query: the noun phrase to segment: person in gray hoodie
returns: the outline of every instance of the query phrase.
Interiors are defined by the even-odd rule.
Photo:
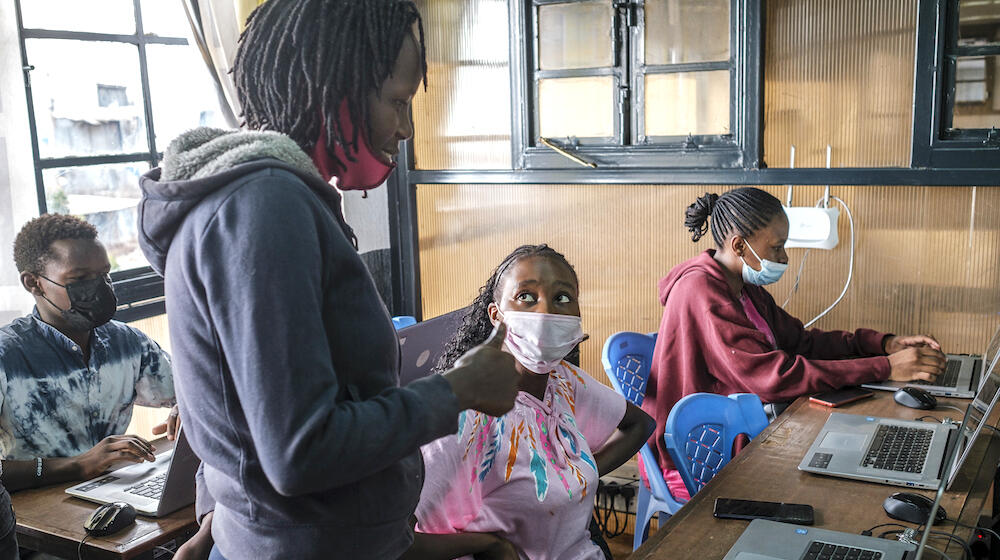
[[[153,268],[164,276],[178,399],[190,443],[204,465],[197,510],[205,520],[197,543],[208,529],[215,541],[210,557],[231,559],[312,558],[386,559],[399,557],[413,541],[409,523],[423,483],[419,446],[457,430],[457,414],[468,407],[496,416],[511,410],[519,382],[512,357],[500,350],[506,331],[501,325],[488,341],[463,356],[449,372],[398,387],[399,345],[391,320],[356,249],[355,239],[341,212],[341,197],[328,181],[342,189],[375,187],[389,175],[399,142],[411,136],[410,104],[426,74],[421,19],[413,2],[400,0],[268,0],[250,16],[237,52],[234,75],[246,125],[244,130],[195,129],[176,138],[165,151],[162,165],[141,178],[140,243]],[[178,553],[185,558],[203,555],[190,546]]]

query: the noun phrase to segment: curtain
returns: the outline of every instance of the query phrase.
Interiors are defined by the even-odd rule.
[[[216,84],[221,106],[227,123],[234,128],[239,125],[238,116],[241,112],[231,71],[236,52],[239,36],[250,13],[266,0],[182,0],[191,27],[193,42],[201,54]]]

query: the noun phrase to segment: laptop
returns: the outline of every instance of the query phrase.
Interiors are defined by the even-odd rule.
[[[200,461],[188,444],[182,430],[178,434],[173,449],[157,454],[155,462],[147,462],[127,466],[66,489],[66,493],[95,503],[127,502],[141,514],[154,517],[164,516],[190,504],[195,501],[195,475]]]
[[[985,382],[967,407],[961,424],[920,422],[853,414],[832,413],[799,465],[800,470],[826,475],[901,486],[932,489],[939,485],[946,466],[945,457],[956,457],[957,462],[949,472],[956,474],[982,428],[983,422],[995,405],[1000,387],[1000,376],[994,360]],[[957,446],[959,453],[950,453]]]
[[[402,328],[397,331],[400,347],[400,385],[403,386],[417,379],[427,376],[432,372],[444,350],[445,346],[457,331],[468,309],[462,308],[455,311]]]
[[[920,560],[926,548],[930,530],[923,531],[919,544],[837,531],[758,519],[752,521],[722,560],[821,560],[825,558],[849,558],[861,560]],[[945,469],[940,475],[935,499],[923,527],[931,528],[946,488],[954,478],[960,464],[957,460],[959,448],[953,445],[944,459]],[[972,410],[971,406],[962,422],[964,430]]]
[[[920,381],[903,382],[887,381],[865,384],[861,386],[872,389],[894,391],[904,386],[909,385],[917,386],[935,395],[959,398],[973,398],[985,377],[984,373],[989,364],[996,358],[1000,349],[1000,328],[998,328],[988,343],[985,351],[982,356],[972,355],[950,354],[946,355],[947,360],[945,372],[938,376],[934,382]]]

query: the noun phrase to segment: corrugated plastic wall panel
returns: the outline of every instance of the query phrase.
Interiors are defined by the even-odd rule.
[[[582,366],[596,378],[605,379],[599,353],[607,336],[620,330],[657,331],[661,313],[656,281],[677,264],[712,246],[710,236],[694,244],[682,224],[683,210],[703,192],[722,192],[730,187],[701,186],[541,185],[421,185],[417,189],[423,311],[428,318],[469,304],[496,265],[510,250],[523,243],[547,243],[564,253],[577,270],[581,283],[581,305],[584,327],[592,338],[582,346]],[[869,327],[897,333],[931,333],[939,338],[948,352],[978,352],[1000,321],[1000,188],[866,187],[833,187],[833,194],[843,199],[852,210],[856,228],[856,258],[853,282],[843,302],[816,325],[824,330]],[[847,276],[850,234],[845,212],[839,222],[840,245],[831,251],[812,250],[806,259],[800,287],[786,308],[805,322],[827,307],[840,292]],[[791,266],[783,279],[769,289],[780,305],[788,294],[806,250],[791,249]],[[822,187],[796,187],[796,203],[812,205],[822,194]],[[768,186],[768,190],[783,199],[785,188]]]
[[[916,13],[917,0],[778,0],[767,2],[765,41],[765,160],[770,167],[789,167],[789,146],[796,145],[796,167],[824,167],[826,144],[832,145],[832,167],[908,167],[911,149]]]
[[[428,65],[427,91],[419,90],[414,102],[413,115],[416,131],[414,142],[417,169],[509,169],[511,165],[510,83],[507,3],[503,0],[423,0],[417,2],[423,18]]]

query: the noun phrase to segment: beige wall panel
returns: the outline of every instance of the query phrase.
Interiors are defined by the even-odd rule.
[[[823,167],[827,143],[832,146],[832,166],[837,167],[909,166],[912,126],[916,10],[917,0],[778,0],[767,2],[765,45],[765,160],[770,167],[787,167],[789,163],[789,146],[796,145],[796,167]]]
[[[153,436],[152,431],[153,426],[164,422],[169,412],[168,408],[154,408],[139,406],[134,406],[131,423],[125,433],[137,435],[149,439],[159,436]],[[132,327],[137,328],[159,344],[165,351],[170,352],[170,346],[167,317],[165,314],[129,323]]]
[[[656,331],[662,313],[656,290],[657,281],[678,263],[713,245],[710,236],[695,244],[681,223],[684,209],[705,191],[721,192],[731,187],[701,186],[539,185],[420,185],[417,190],[423,313],[428,318],[469,304],[500,260],[519,244],[545,242],[567,255],[581,278],[581,305],[584,327],[592,338],[582,346],[582,366],[605,383],[600,354],[606,336],[621,330]],[[853,282],[843,301],[816,325],[825,329],[852,329],[865,326],[898,333],[927,332],[939,337],[947,351],[978,352],[1000,319],[1000,188],[887,187],[833,187],[832,192],[850,205],[856,225],[856,258]],[[847,276],[850,235],[845,212],[839,222],[840,243],[833,251],[810,250],[799,287],[786,308],[805,322],[823,310],[839,295]],[[791,266],[783,279],[769,289],[780,305],[789,293],[806,250],[790,249]],[[812,206],[822,195],[822,187],[796,187],[795,203]],[[783,199],[785,187],[765,188]]]

